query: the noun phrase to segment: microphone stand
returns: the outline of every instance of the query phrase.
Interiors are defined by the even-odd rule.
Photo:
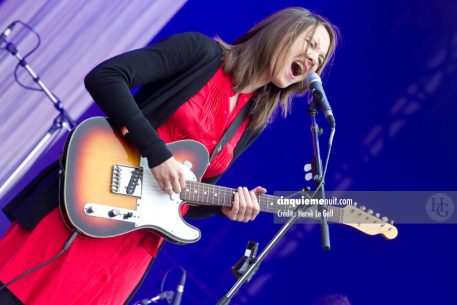
[[[315,171],[315,174],[313,180],[317,187],[318,187],[316,195],[319,198],[325,199],[325,191],[323,177],[322,161],[320,156],[320,152],[319,137],[322,133],[322,129],[319,128],[316,121],[317,111],[316,107],[319,102],[313,94],[313,99],[308,105],[308,112],[310,116],[311,120],[311,126],[310,126],[312,134],[314,157],[314,165],[313,175]],[[329,227],[327,222],[327,218],[324,214],[324,211],[327,212],[327,207],[324,205],[318,205],[318,210],[320,214],[321,231],[321,237],[322,247],[324,251],[330,251],[330,240]],[[332,132],[331,138],[329,143],[332,143],[333,133]]]
[[[234,295],[238,292],[242,285],[249,281],[254,275],[258,269],[260,264],[272,250],[280,241],[295,222],[299,219],[300,215],[297,211],[301,209],[305,210],[312,206],[304,206],[298,205],[294,210],[293,215],[288,220],[280,229],[275,235],[272,239],[257,257],[251,261],[252,263],[243,275],[239,277],[236,283],[232,287],[215,305],[224,305],[229,304]]]
[[[62,102],[48,89],[35,72],[28,64],[24,58],[20,54],[15,44],[8,41],[5,49],[18,60],[20,65],[27,71],[42,90],[51,101],[59,114],[54,120],[52,125],[38,143],[21,163],[0,187],[0,198],[3,198],[9,191],[15,182],[17,182],[34,163],[38,158],[42,152],[44,152],[60,131],[63,128],[70,131],[77,125],[64,108]]]
[[[215,305],[227,305],[239,290],[243,284],[250,280],[258,269],[260,264],[265,258],[279,242],[290,228],[298,220],[299,216],[298,210],[305,210],[312,206],[302,206],[298,205],[289,219],[280,229],[273,238],[263,250],[257,258],[251,257],[246,261],[252,263],[251,264],[244,274],[241,275],[233,286]],[[313,95],[313,101],[308,106],[308,111],[311,118],[311,128],[313,141],[314,159],[314,164],[313,175],[315,171],[314,181],[316,185],[316,189],[312,195],[313,199],[317,194],[319,198],[325,199],[324,176],[322,165],[322,161],[320,157],[320,147],[318,137],[322,134],[322,130],[318,127],[316,119],[317,111],[316,106],[318,105],[319,101],[317,97]],[[324,251],[330,250],[330,241],[329,228],[325,212],[327,211],[327,206],[319,204],[317,208],[320,214],[321,232],[321,237],[322,247]],[[329,142],[329,153],[330,151],[335,130],[333,127],[332,130]],[[303,192],[307,194],[310,188],[306,188]]]

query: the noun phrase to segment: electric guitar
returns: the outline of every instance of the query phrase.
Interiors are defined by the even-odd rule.
[[[172,242],[184,244],[198,241],[201,235],[199,229],[187,223],[180,214],[180,207],[184,202],[192,205],[231,206],[235,189],[199,182],[209,163],[208,151],[201,143],[191,140],[176,141],[167,146],[172,151],[175,159],[183,163],[186,169],[186,187],[181,193],[170,196],[161,191],[148,166],[147,159],[140,156],[139,152],[125,141],[122,135],[115,131],[107,119],[99,117],[89,119],[78,125],[67,140],[62,163],[64,170],[60,183],[60,207],[67,225],[90,237],[106,238],[121,235],[135,230],[144,229],[152,230]],[[370,235],[380,234],[389,239],[395,238],[398,233],[397,228],[383,220],[354,206],[349,205],[343,208],[328,206],[328,221],[348,225]],[[280,197],[259,193],[257,198],[262,212],[276,213],[278,209],[277,201]]]

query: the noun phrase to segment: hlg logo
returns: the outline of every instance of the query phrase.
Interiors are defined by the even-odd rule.
[[[426,205],[426,211],[430,218],[438,222],[443,222],[449,219],[453,215],[454,209],[454,203],[451,197],[446,194],[442,193],[436,193],[428,198]]]

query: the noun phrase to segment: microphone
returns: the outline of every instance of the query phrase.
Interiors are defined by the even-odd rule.
[[[8,25],[8,26],[0,35],[0,46],[3,41],[7,42],[7,38],[10,34],[14,28],[17,22],[15,21]]]
[[[308,87],[312,95],[314,100],[323,112],[326,118],[332,129],[336,127],[335,119],[331,108],[327,98],[324,91],[321,79],[316,73],[312,72],[307,74],[304,81],[307,88]]]
[[[182,273],[180,281],[177,287],[176,286],[176,291],[173,295],[173,299],[172,300],[171,305],[179,305],[181,304],[181,300],[184,289],[184,287],[186,279],[186,272],[182,267]]]

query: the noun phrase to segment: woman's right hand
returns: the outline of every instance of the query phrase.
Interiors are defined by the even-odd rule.
[[[174,159],[174,157],[172,157],[160,164],[152,168],[151,171],[157,182],[161,190],[166,193],[170,195],[174,193],[180,194],[181,190],[185,188],[185,168],[183,164]]]

